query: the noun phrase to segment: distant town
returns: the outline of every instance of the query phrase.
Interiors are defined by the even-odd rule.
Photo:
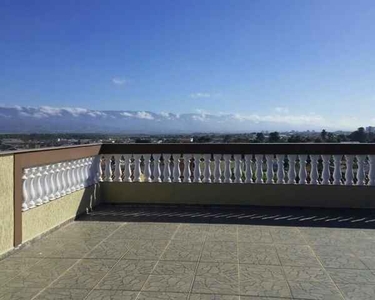
[[[324,142],[329,143],[375,143],[375,126],[369,126],[367,127],[361,127],[352,132],[340,131],[330,132],[323,129],[321,132],[315,131],[308,131],[300,132],[296,131],[280,132],[275,131],[271,132],[266,131],[237,134],[198,133],[175,135],[162,134],[158,135],[151,135],[101,134],[69,133],[43,134],[0,134],[0,151],[12,151],[16,150],[77,145],[97,143],[320,143]]]

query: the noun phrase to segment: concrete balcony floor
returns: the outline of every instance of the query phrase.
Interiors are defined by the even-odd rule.
[[[161,207],[101,206],[91,213],[59,229],[0,261],[0,299],[129,299],[158,299],[227,300],[242,299],[246,300],[317,299],[329,300],[344,299],[375,299],[375,229],[375,218],[370,211],[341,210],[254,208]]]

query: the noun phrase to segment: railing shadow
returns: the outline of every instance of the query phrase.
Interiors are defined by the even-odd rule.
[[[273,207],[245,206],[182,206],[150,205],[117,205],[101,204],[92,211],[87,214],[79,216],[77,220],[82,221],[128,222],[159,222],[184,223],[236,224],[262,225],[277,226],[320,227],[343,228],[375,228],[375,211],[370,209],[343,209],[311,208]]]

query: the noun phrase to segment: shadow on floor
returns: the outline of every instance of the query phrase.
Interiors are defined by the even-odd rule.
[[[375,228],[375,210],[367,209],[341,209],[307,208],[273,207],[237,206],[193,206],[137,205],[98,205],[93,211],[88,214],[82,215],[76,220],[81,221],[100,221],[123,222],[148,222],[193,223],[230,224],[243,224],[285,226],[314,227],[360,228]]]

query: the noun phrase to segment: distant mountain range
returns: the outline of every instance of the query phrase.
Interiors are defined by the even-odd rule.
[[[56,132],[107,133],[127,133],[131,134],[142,133],[181,133],[204,132],[216,132],[231,133],[268,130],[300,130],[315,129],[320,117],[306,116],[306,122],[303,118],[294,122],[288,122],[287,116],[276,116],[272,119],[269,115],[262,117],[255,115],[245,117],[234,114],[218,114],[196,113],[177,114],[169,113],[156,113],[148,111],[104,111],[76,108],[59,108],[43,106],[39,107],[23,107],[19,106],[9,107],[0,106],[0,133],[52,133]]]

